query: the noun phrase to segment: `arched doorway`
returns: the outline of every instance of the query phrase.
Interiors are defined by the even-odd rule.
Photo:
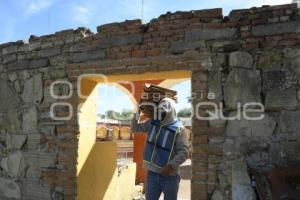
[[[87,75],[81,79],[80,88],[86,98],[81,100],[79,119],[80,123],[80,132],[78,154],[78,176],[77,180],[78,188],[78,199],[96,199],[96,197],[102,199],[109,199],[116,198],[116,195],[120,195],[125,189],[120,186],[120,188],[113,184],[119,175],[116,161],[117,159],[117,150],[113,143],[109,142],[104,142],[101,144],[96,143],[96,114],[97,90],[97,85],[104,82],[102,78],[94,75],[90,76]],[[107,76],[107,84],[122,82],[120,88],[128,86],[124,86],[126,81],[134,82],[136,85],[140,85],[135,89],[139,91],[143,82],[153,82],[156,84],[161,82],[166,79],[177,79],[190,78],[191,74],[189,71],[170,71],[172,72],[150,73],[131,75],[123,75]],[[94,127],[84,130],[86,122],[95,123]],[[133,94],[137,102],[140,94],[137,92]],[[123,184],[123,187],[129,185],[128,182]],[[94,119],[92,119],[91,114],[94,114]],[[82,120],[86,118],[81,116],[87,116],[86,120]],[[94,129],[94,136],[91,134]]]

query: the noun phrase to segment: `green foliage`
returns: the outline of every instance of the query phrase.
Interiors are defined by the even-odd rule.
[[[129,120],[131,119],[133,115],[133,111],[129,110],[122,110],[122,112],[118,112],[113,110],[108,110],[104,115],[102,114],[98,114],[102,119],[106,118],[107,119],[124,120]]]
[[[191,117],[191,108],[184,108],[180,110],[179,110],[177,114],[178,117]]]

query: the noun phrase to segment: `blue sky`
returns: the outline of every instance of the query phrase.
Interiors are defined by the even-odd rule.
[[[141,4],[142,0],[0,0],[0,43],[19,40],[27,40],[31,34],[39,36],[56,32],[56,31],[83,26],[89,28],[95,33],[96,26],[107,23],[124,21],[126,19],[134,19],[141,18],[142,14]],[[211,1],[189,0],[144,0],[144,22],[148,22],[149,20],[169,11],[174,12],[179,10],[183,11],[222,7],[225,16],[233,9],[248,8],[253,6],[270,5],[275,5],[280,4],[289,3],[293,0],[221,0]]]
[[[128,95],[116,87],[112,85],[102,84],[100,84],[98,88],[99,94],[99,100],[98,105],[97,112],[103,114],[108,110],[112,110],[120,112],[125,109],[133,110],[134,108],[134,104]],[[177,91],[178,101],[176,107],[177,111],[178,111],[183,108],[187,108],[192,106],[188,103],[188,99],[187,99],[191,94],[191,81],[187,80],[173,86],[170,88]]]

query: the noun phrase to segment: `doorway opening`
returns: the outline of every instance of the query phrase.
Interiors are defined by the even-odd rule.
[[[178,114],[178,118],[182,121],[186,128],[186,132],[191,142],[191,84],[190,80],[191,74],[189,71],[170,71],[172,72],[149,73],[133,75],[120,75],[108,76],[104,82],[103,77],[95,75],[84,77],[81,82],[80,88],[87,98],[81,104],[79,117],[80,125],[80,129],[79,148],[78,152],[81,163],[78,163],[78,199],[87,199],[86,195],[88,195],[93,199],[138,199],[139,195],[142,198],[143,185],[146,178],[146,172],[142,167],[142,157],[145,139],[146,134],[133,134],[130,130],[130,121],[137,108],[137,103],[140,99],[144,84],[149,83],[172,89],[178,91],[178,101],[176,109]],[[179,199],[190,199],[191,159],[189,158],[180,168],[181,181],[178,195]],[[91,123],[92,128],[83,128],[87,123]],[[86,186],[88,182],[95,185],[91,188]],[[87,145],[88,138],[94,142]],[[94,106],[85,106],[90,102]],[[94,130],[94,136],[91,135]]]

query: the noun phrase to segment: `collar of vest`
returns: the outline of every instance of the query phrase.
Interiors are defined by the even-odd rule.
[[[161,124],[161,121],[159,120],[153,120],[152,119],[151,124],[161,126],[159,125],[165,126],[172,125],[179,122],[179,120],[177,119],[169,123],[165,124]]]
[[[174,121],[167,124],[163,124],[161,125],[160,120],[153,120],[152,119],[151,124],[156,126],[160,126],[163,128],[168,129],[172,131],[176,131],[177,128],[181,126],[181,121],[180,121],[177,119],[175,120]]]

